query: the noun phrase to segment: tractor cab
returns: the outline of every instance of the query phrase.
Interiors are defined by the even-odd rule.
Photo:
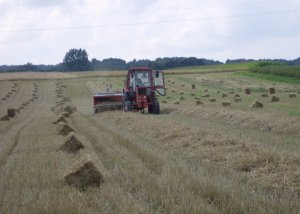
[[[130,88],[133,90],[131,91],[135,91],[137,87],[150,87],[151,85],[151,77],[150,79],[151,73],[148,71],[134,71],[136,72],[131,72],[131,74],[129,78],[130,80]]]

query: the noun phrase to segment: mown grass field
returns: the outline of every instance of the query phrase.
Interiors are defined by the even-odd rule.
[[[4,116],[9,108],[19,109],[15,117],[0,122],[0,213],[300,213],[300,87],[299,83],[278,81],[245,75],[246,64],[230,66],[202,67],[173,69],[166,72],[165,79],[167,90],[167,96],[159,98],[161,105],[161,115],[153,115],[118,111],[106,112],[93,115],[92,102],[92,93],[105,91],[108,85],[112,85],[114,89],[122,89],[125,72],[103,72],[61,73],[0,74],[0,117]],[[100,185],[82,190],[67,184],[65,177],[76,170],[87,160],[91,162],[103,180]],[[84,147],[75,152],[60,149],[68,143],[68,135],[64,135],[61,128],[63,124],[73,129],[73,134]],[[280,102],[270,102],[269,87],[274,87]],[[250,108],[256,99],[263,104],[263,108]],[[94,175],[89,167],[84,169],[87,177]],[[234,97],[238,93],[242,102],[235,102]],[[222,101],[230,102],[231,106],[223,107]],[[62,116],[66,122],[54,124]],[[250,88],[251,94],[245,95],[245,88]],[[202,105],[196,105],[196,101],[202,101]],[[261,97],[262,92],[268,97]],[[297,97],[289,97],[293,93]]]

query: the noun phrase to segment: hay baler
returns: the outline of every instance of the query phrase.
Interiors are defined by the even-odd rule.
[[[140,111],[143,113],[146,108],[148,108],[148,113],[153,114],[160,114],[160,106],[159,102],[157,98],[157,94],[161,96],[165,96],[164,75],[162,71],[154,71],[148,67],[131,67],[128,71],[123,90],[123,92],[107,93],[98,93],[94,95],[94,113],[100,112],[106,110],[122,109],[125,111]]]
[[[115,110],[122,109],[123,104],[122,103],[123,97],[123,93],[121,92],[110,92],[112,93],[107,92],[109,93],[98,93],[94,94],[93,98],[94,106],[94,113],[96,113],[109,110]]]

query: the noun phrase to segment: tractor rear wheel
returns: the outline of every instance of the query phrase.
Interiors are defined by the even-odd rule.
[[[148,113],[151,114],[153,113],[153,107],[150,105],[148,105]]]
[[[158,100],[156,98],[154,101],[154,104],[152,108],[152,113],[155,114],[160,114],[160,105]]]

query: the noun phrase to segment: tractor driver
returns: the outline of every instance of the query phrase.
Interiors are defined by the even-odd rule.
[[[143,81],[139,78],[137,74],[135,76],[135,82],[136,86],[144,86]]]

